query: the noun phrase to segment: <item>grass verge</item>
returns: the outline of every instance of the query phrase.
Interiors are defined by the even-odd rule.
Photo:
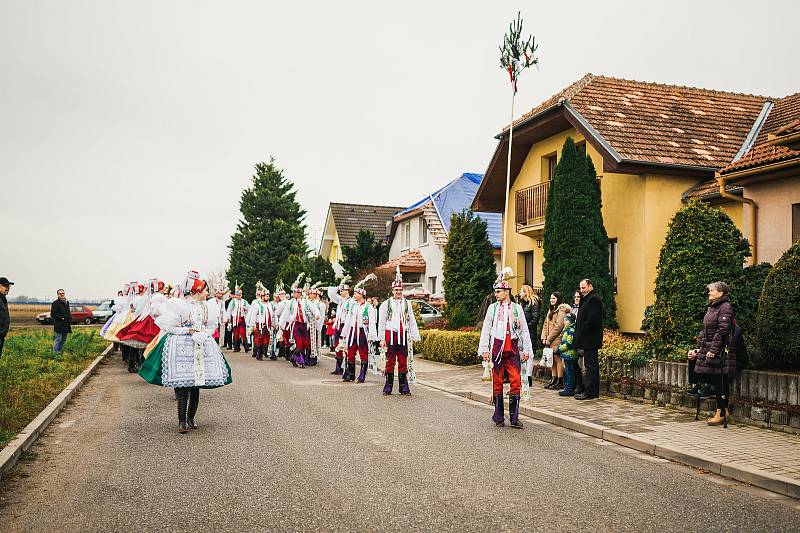
[[[10,440],[46,407],[71,381],[81,373],[95,357],[101,353],[108,343],[99,334],[99,328],[84,328],[69,335],[62,354],[57,357],[52,354],[52,330],[34,329],[12,330],[6,340],[0,364],[0,449],[6,446]]]

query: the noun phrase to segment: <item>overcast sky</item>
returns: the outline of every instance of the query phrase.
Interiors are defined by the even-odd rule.
[[[800,75],[793,52],[800,11],[797,2],[624,2],[386,1],[343,2],[195,1],[0,1],[0,273],[17,282],[12,293],[50,298],[62,286],[73,299],[110,296],[125,280],[159,276],[173,282],[191,267],[205,272],[226,267],[230,237],[238,220],[240,191],[250,183],[254,163],[273,157],[297,186],[299,202],[308,210],[309,244],[317,248],[329,201],[405,206],[464,172],[484,172],[497,142],[492,138],[509,119],[510,85],[498,65],[498,47],[509,22],[521,9],[526,29],[540,42],[541,69],[526,72],[520,84],[518,114],[588,73],[781,97],[800,90]]]

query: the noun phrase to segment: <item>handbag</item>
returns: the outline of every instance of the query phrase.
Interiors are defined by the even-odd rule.
[[[720,368],[722,365],[722,353],[715,355],[713,358],[709,358],[706,354],[702,356],[704,360],[705,366],[712,368]]]
[[[542,351],[542,357],[539,362],[539,367],[552,368],[553,364],[553,349],[549,347],[545,347]]]

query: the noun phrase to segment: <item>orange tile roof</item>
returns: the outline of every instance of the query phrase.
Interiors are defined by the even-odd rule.
[[[775,163],[796,159],[800,159],[800,150],[794,150],[784,146],[766,144],[762,144],[757,146],[736,162],[729,165],[720,170],[720,174],[724,175],[743,170],[764,166]]]
[[[718,168],[730,162],[739,150],[769,97],[696,88],[644,82],[588,74],[521,117],[518,122],[522,122],[567,100],[598,132],[624,160]]]
[[[401,271],[424,272],[426,268],[426,263],[421,253],[417,250],[412,250],[401,255],[396,258],[392,259],[377,268],[382,269],[390,269],[394,270],[399,264]]]
[[[769,134],[779,135],[787,131],[781,131],[787,128],[791,129],[791,125],[800,119],[800,93],[796,93],[776,100],[774,106],[766,120],[757,139],[757,145],[767,141]]]
[[[684,202],[694,198],[702,198],[707,200],[719,196],[719,185],[716,179],[711,179],[699,183],[685,191],[682,196]],[[726,184],[726,192],[734,194],[741,194],[742,188],[741,186]]]

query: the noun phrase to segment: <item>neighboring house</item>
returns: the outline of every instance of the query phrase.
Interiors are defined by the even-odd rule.
[[[341,276],[342,270],[340,263],[343,258],[341,246],[352,246],[356,244],[356,237],[361,229],[366,229],[375,235],[376,239],[382,242],[386,242],[387,230],[393,215],[402,209],[402,207],[381,206],[335,203],[330,203],[327,215],[322,239],[319,250],[319,255],[330,261],[336,274]]]
[[[508,261],[520,277],[513,281],[517,290],[523,279],[534,285],[542,285],[542,243],[548,190],[564,141],[568,135],[591,157],[600,177],[603,220],[609,237],[610,269],[616,288],[617,316],[622,332],[639,332],[644,311],[653,301],[657,262],[670,219],[681,206],[688,190],[714,180],[716,173],[749,151],[760,135],[777,100],[768,97],[634,81],[589,74],[519,118],[514,129],[509,198],[509,222],[507,230]],[[507,128],[497,136],[499,142],[472,206],[476,210],[503,213],[509,136]],[[741,228],[743,223],[742,203],[732,201],[719,204]]]
[[[752,245],[751,263],[766,262],[774,264],[789,247],[800,238],[800,92],[793,95],[777,100],[757,138],[755,146],[719,171],[714,179],[702,183],[688,190],[685,195],[686,199],[697,197],[716,205],[743,205],[744,209],[739,226]]]
[[[444,247],[447,242],[450,226],[451,216],[469,208],[483,178],[481,174],[466,173],[394,215],[389,236],[390,242],[389,262],[380,267],[395,269],[399,264],[404,281],[406,292],[413,295],[438,298],[444,297],[443,278]],[[501,241],[501,214],[477,212],[475,214],[486,221],[489,238],[495,251],[495,263],[499,269],[499,253]]]

